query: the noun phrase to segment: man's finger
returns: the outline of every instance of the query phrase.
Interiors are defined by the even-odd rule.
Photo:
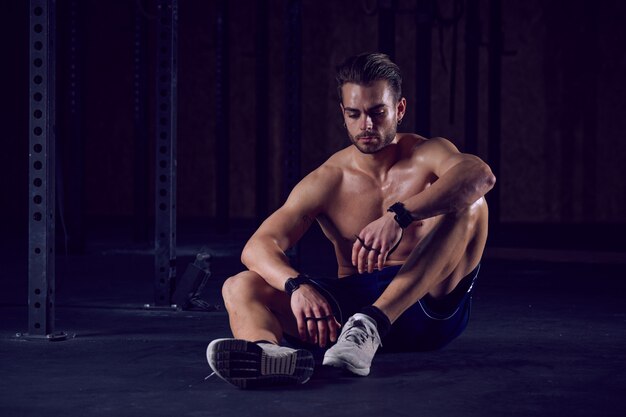
[[[378,269],[379,271],[383,269],[385,260],[386,251],[382,249],[378,255],[377,259],[378,265]]]
[[[353,266],[357,266],[358,254],[362,247],[362,244],[358,237],[357,238],[353,245],[352,252],[352,262]]]
[[[357,264],[357,268],[359,273],[364,273],[365,269],[365,267],[368,251],[364,248],[366,247],[362,247],[359,252],[358,257]]]
[[[307,340],[307,325],[304,314],[298,314],[297,316],[296,314],[297,326],[298,332],[301,340],[306,342]]]
[[[327,342],[328,336],[328,326],[327,319],[325,318],[321,318],[323,319],[317,320],[318,332],[318,343],[321,348],[325,347]]]
[[[308,342],[316,344],[318,339],[317,323],[314,317],[314,315],[312,315],[307,318],[306,323],[307,328],[308,332]]]
[[[369,273],[372,273],[376,264],[377,264],[376,260],[378,253],[378,251],[373,248],[369,251],[368,256],[367,265],[367,269]]]

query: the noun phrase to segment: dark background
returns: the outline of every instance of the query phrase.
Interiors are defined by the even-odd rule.
[[[626,128],[626,47],[626,5],[620,1],[526,1],[502,2],[503,53],[502,58],[499,157],[490,151],[488,99],[490,30],[489,1],[478,1],[480,41],[477,78],[478,92],[476,153],[497,169],[498,191],[489,195],[493,218],[490,246],[623,251],[625,226]],[[69,0],[58,0],[58,141],[64,208],[58,211],[70,226],[87,235],[98,225],[114,225],[130,239],[149,242],[151,232],[136,234],[137,219],[145,219],[150,228],[153,209],[153,146],[139,151],[134,145],[132,73],[134,21],[139,3],[147,26],[147,58],[154,65],[154,3],[150,1],[79,1],[80,27],[81,120],[82,132],[79,143],[68,135],[67,92],[67,19]],[[284,0],[257,1],[230,1],[228,28],[230,97],[228,201],[230,224],[254,226],[263,215],[277,208],[284,200],[283,180],[286,101],[285,29],[286,9]],[[179,8],[178,165],[178,213],[181,224],[189,223],[207,237],[229,231],[213,227],[217,209],[223,202],[216,173],[217,145],[215,119],[216,1],[180,0]],[[340,116],[334,78],[334,66],[351,54],[379,49],[380,20],[375,1],[306,1],[302,2],[301,156],[301,177],[348,144]],[[0,228],[3,237],[25,246],[28,226],[28,1],[13,0],[2,2],[2,74],[0,177],[2,193]],[[461,150],[468,150],[465,105],[467,4],[458,21],[456,88],[451,96],[454,0],[440,0],[433,3],[441,18],[432,21],[429,131],[417,131],[421,135],[449,137]],[[403,0],[395,2],[395,59],[405,74],[403,90],[409,106],[402,129],[416,131],[417,68],[422,62],[416,49],[416,0]],[[267,174],[267,186],[257,187],[255,146],[259,133],[257,118],[259,107],[267,124],[269,143],[263,169]],[[154,117],[153,70],[148,66],[148,132],[152,142]],[[268,28],[268,49],[261,57],[257,52],[257,41],[263,22]],[[144,156],[148,164],[143,186],[135,180],[137,161]],[[260,84],[270,91],[260,107],[256,102]],[[262,59],[267,76],[258,83],[256,62]],[[261,9],[267,10],[267,18],[258,18]]]

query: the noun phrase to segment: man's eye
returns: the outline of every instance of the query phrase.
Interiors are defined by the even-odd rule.
[[[372,115],[375,117],[383,117],[385,113],[384,111],[379,111],[381,112],[377,112]]]
[[[360,116],[356,114],[349,114],[348,117],[352,119],[356,119]]]

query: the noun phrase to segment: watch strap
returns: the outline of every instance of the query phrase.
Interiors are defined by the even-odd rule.
[[[285,292],[290,295],[302,285],[310,282],[310,279],[307,275],[301,274],[296,277],[289,278],[285,283]]]
[[[395,213],[394,219],[399,225],[403,229],[409,226],[414,220],[410,212],[405,208],[403,203],[397,202],[390,206],[387,211]]]

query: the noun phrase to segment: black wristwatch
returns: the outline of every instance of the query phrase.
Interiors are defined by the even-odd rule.
[[[414,220],[410,212],[405,208],[403,203],[397,202],[389,207],[387,211],[395,213],[394,219],[399,225],[403,229],[409,226]]]
[[[296,277],[292,278],[289,278],[285,283],[285,292],[291,296],[293,292],[299,288],[301,284],[310,283],[310,279],[307,275],[301,274]]]

